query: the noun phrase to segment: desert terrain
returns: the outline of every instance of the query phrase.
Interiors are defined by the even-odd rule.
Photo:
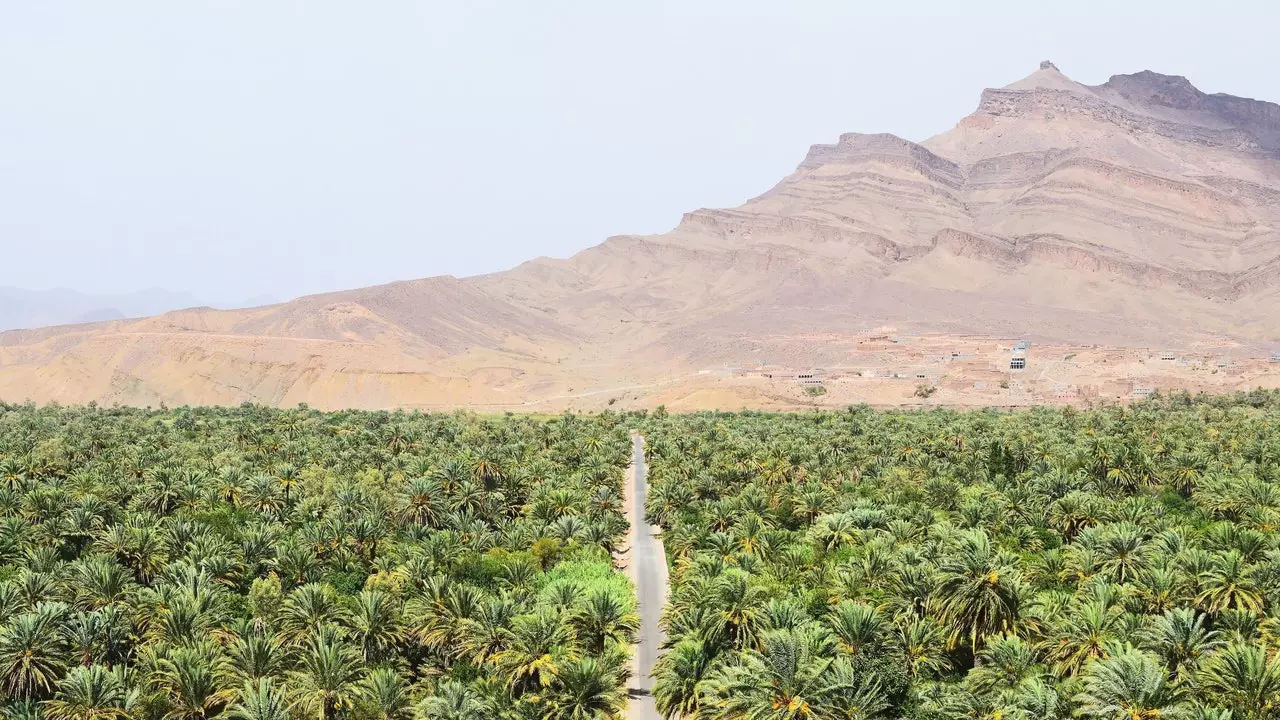
[[[666,406],[677,410],[869,405],[1021,406],[1131,401],[1157,391],[1223,391],[1280,385],[1280,245],[1280,105],[1200,91],[1182,77],[1146,72],[1115,76],[1098,87],[1073,82],[1048,61],[1021,81],[982,93],[977,110],[949,131],[918,144],[892,135],[850,134],[811,148],[791,176],[737,208],[692,210],[663,236],[615,236],[568,259],[537,258],[506,272],[468,278],[436,277],[314,296],[249,310],[190,309],[146,318],[0,333],[0,400],[146,405],[265,403],[280,406],[551,411]]]

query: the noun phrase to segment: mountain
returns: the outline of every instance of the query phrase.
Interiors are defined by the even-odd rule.
[[[1184,78],[1142,71],[1090,87],[1073,81],[1045,62],[1033,74],[1011,85],[984,91],[976,111],[942,134],[918,144],[892,135],[845,134],[834,144],[814,145],[792,175],[736,209],[695,210],[663,236],[616,236],[567,260],[536,259],[503,273],[464,279],[441,277],[310,297],[264,308],[236,311],[192,310],[135,320],[0,334],[0,398],[149,403],[306,402],[316,406],[511,407],[603,406],[616,399],[650,405],[672,386],[696,386],[708,368],[748,365],[789,369],[847,364],[876,326],[942,338],[1024,338],[1062,347],[1198,347],[1226,343],[1260,354],[1280,332],[1280,105],[1199,91]],[[755,390],[706,395],[685,393],[686,405],[773,402]]]
[[[156,288],[131,293],[108,295],[87,294],[67,289],[41,290],[28,290],[12,287],[0,287],[0,330],[43,327],[44,326],[143,317],[201,304],[188,293],[174,292]]]

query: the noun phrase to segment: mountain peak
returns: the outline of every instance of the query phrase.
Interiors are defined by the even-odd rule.
[[[1041,89],[1077,91],[1083,89],[1081,85],[1073,81],[1061,72],[1053,62],[1046,60],[1041,62],[1037,70],[1024,78],[1002,88],[1008,90],[1030,90]]]
[[[1137,73],[1114,75],[1102,87],[1114,90],[1128,100],[1148,105],[1168,107],[1179,109],[1199,109],[1202,105],[1205,94],[1198,89],[1184,76],[1168,75],[1146,70]]]

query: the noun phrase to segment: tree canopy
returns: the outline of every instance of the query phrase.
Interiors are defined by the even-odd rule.
[[[1086,410],[884,412],[858,406],[843,412],[656,414],[643,420],[651,467],[648,518],[662,527],[674,584],[664,618],[669,645],[656,670],[655,698],[666,716],[698,720],[741,718],[1127,718],[1280,718],[1280,484],[1280,395],[1257,392],[1232,396],[1159,398],[1132,406]]]
[[[27,720],[205,720],[219,715],[244,720],[587,718],[615,716],[623,704],[629,642],[637,624],[632,588],[609,557],[628,527],[620,510],[622,471],[629,459],[629,438],[616,416],[498,417],[409,413],[276,410],[255,406],[161,410],[1,406],[0,411],[0,715]]]

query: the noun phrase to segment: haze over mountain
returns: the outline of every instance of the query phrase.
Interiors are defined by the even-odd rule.
[[[112,295],[100,295],[88,294],[69,289],[33,290],[11,287],[0,287],[0,330],[17,329],[147,316],[200,304],[191,294],[155,288],[131,293]]]
[[[0,330],[27,329],[59,325],[145,317],[175,310],[205,305],[227,308],[249,307],[267,304],[274,300],[268,296],[254,297],[239,301],[207,302],[199,300],[190,293],[154,288],[129,293],[109,294],[92,294],[64,288],[45,290],[34,290],[12,287],[0,287]]]
[[[1029,336],[1047,342],[1116,345],[1166,344],[1228,339],[1265,347],[1280,334],[1280,105],[1200,91],[1182,77],[1146,72],[1115,76],[1100,86],[1082,86],[1046,62],[1031,75],[1006,87],[984,91],[977,110],[947,132],[917,144],[892,135],[847,134],[811,148],[796,170],[767,192],[733,209],[692,211],[663,236],[616,236],[567,260],[536,259],[503,273],[464,279],[440,277],[308,297],[265,308],[236,311],[192,310],[136,320],[0,334],[0,397],[10,399],[152,403],[306,402],[323,407],[515,405],[654,386],[659,379],[718,364],[761,361],[796,367],[839,362],[843,352],[831,338],[848,338],[877,325],[961,335]]]

